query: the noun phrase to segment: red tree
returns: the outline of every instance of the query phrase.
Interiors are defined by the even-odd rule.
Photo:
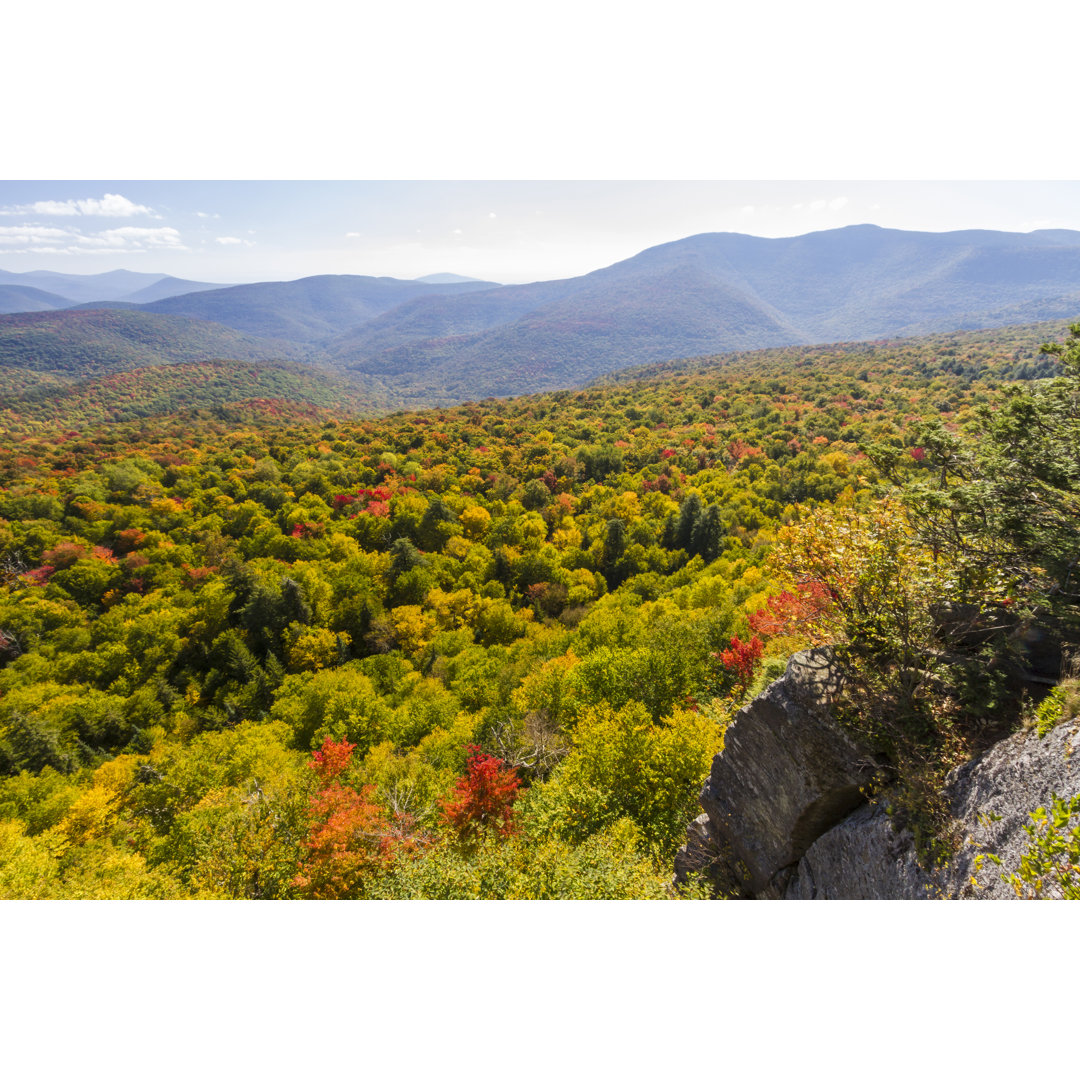
[[[720,654],[720,660],[723,665],[734,677],[736,684],[745,687],[753,677],[754,671],[763,654],[763,644],[756,635],[747,642],[742,642],[736,634],[730,640],[730,648],[723,650]]]
[[[484,753],[478,746],[472,745],[467,748],[469,752],[466,775],[458,779],[454,792],[442,802],[443,818],[457,833],[461,840],[475,839],[485,828],[493,828],[499,836],[506,836],[514,831],[513,806],[521,782],[513,768],[504,768],[504,761]]]
[[[833,600],[826,586],[816,581],[804,581],[795,586],[796,592],[784,590],[779,595],[769,598],[765,607],[750,615],[748,620],[752,630],[767,637],[794,632],[806,627],[812,627],[830,607]]]

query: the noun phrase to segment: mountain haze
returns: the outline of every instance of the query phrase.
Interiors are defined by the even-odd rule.
[[[21,273],[0,271],[0,283],[33,286],[62,296],[72,304],[83,303],[99,300],[119,300],[164,278],[166,274],[134,272],[121,269],[97,274],[68,274],[51,271],[32,271]]]
[[[165,277],[121,298],[127,303],[143,304],[180,295],[187,295],[192,293],[219,289],[224,287],[217,283],[198,282],[169,276]]]
[[[49,311],[69,306],[69,302],[65,297],[32,286],[7,284],[0,282],[0,314],[45,311]]]
[[[419,282],[431,284],[447,284],[479,282],[481,279],[450,273],[434,273],[413,279]]]

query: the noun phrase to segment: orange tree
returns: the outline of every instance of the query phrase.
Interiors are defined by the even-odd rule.
[[[415,850],[417,841],[411,834],[407,815],[390,815],[374,801],[375,787],[370,784],[358,791],[343,785],[340,778],[349,767],[354,746],[343,740],[337,744],[328,737],[319,750],[314,752],[310,763],[321,783],[309,803],[309,833],[302,845],[305,851],[298,872],[292,884],[302,897],[313,899],[351,899],[363,897],[369,878],[390,871],[400,852]]]

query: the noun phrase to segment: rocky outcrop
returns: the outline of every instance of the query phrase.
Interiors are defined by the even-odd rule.
[[[718,847],[729,847],[735,856],[726,886],[742,895],[767,895],[782,889],[784,874],[820,835],[841,820],[864,800],[860,789],[872,779],[876,764],[867,749],[857,745],[832,719],[829,706],[839,687],[838,676],[825,649],[793,656],[784,675],[740,712],[725,734],[725,750],[716,757],[700,800]]]
[[[1016,734],[949,774],[943,793],[956,823],[958,846],[949,864],[932,872],[919,866],[913,838],[886,813],[887,795],[871,805],[863,791],[879,765],[870,753],[837,724],[829,709],[840,683],[826,650],[814,650],[793,656],[784,675],[740,712],[726,733],[724,749],[715,759],[700,800],[705,813],[688,828],[688,841],[675,860],[677,882],[698,871],[711,879],[719,895],[764,899],[863,899],[1012,898],[1014,890],[1002,881],[1002,870],[1016,869],[1029,841],[1030,810],[1047,805],[1054,794],[1068,798],[1080,789],[1080,718],[1061,724],[1041,739],[1035,732]],[[988,859],[979,866],[976,858],[985,851],[1001,858],[1001,868]]]

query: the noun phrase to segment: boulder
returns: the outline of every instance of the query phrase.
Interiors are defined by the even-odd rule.
[[[881,805],[862,806],[815,841],[800,860],[786,887],[783,899],[927,899],[941,894],[934,877],[918,866],[913,836],[905,829],[897,830],[892,818]]]
[[[993,899],[1014,898],[1013,888],[1001,880],[1002,871],[1015,872],[1032,839],[1024,827],[1031,824],[1030,811],[1049,804],[1055,794],[1067,800],[1080,791],[1080,718],[1072,718],[1041,737],[1033,730],[1002,740],[979,757],[951,773],[945,789],[955,818],[964,826],[963,843],[945,873],[941,891],[947,896]],[[978,870],[975,865],[977,856],[986,850],[1003,860],[1000,868],[987,859]]]
[[[687,827],[687,842],[676,855],[674,864],[675,874],[674,880],[677,885],[686,885],[692,875],[699,875],[709,883],[714,894],[725,897],[739,895],[745,890],[747,883],[738,862],[734,857],[729,845],[722,840],[711,827],[708,815],[703,813]]]

